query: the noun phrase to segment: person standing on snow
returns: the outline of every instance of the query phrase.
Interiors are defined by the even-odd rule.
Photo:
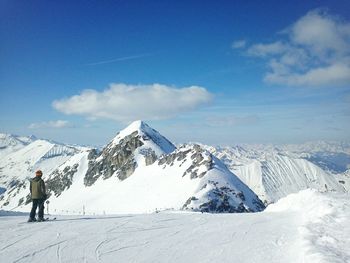
[[[44,216],[44,204],[45,200],[47,197],[45,184],[43,180],[42,181],[42,176],[43,174],[41,170],[37,170],[35,174],[36,176],[30,180],[30,192],[32,200],[32,208],[30,213],[30,217],[28,221],[28,222],[41,221],[45,221]],[[38,215],[38,219],[37,221],[35,217],[37,208],[39,208]]]

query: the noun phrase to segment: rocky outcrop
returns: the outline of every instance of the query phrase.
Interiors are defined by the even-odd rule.
[[[46,180],[46,185],[48,196],[51,196],[53,193],[57,198],[64,191],[70,187],[72,183],[74,174],[77,172],[79,164],[76,164],[71,167],[72,166],[66,166],[62,171],[56,170],[50,175],[50,179]]]
[[[175,161],[184,163],[189,160],[191,161],[191,164],[182,175],[183,177],[189,175],[193,179],[198,178],[202,178],[208,171],[212,169],[213,163],[212,155],[210,154],[198,145],[196,144],[192,146],[184,145],[174,152],[170,154],[162,156],[158,161],[158,165],[168,165],[173,166]]]
[[[201,198],[193,196],[187,200],[182,209],[187,210],[204,212],[215,213],[236,213],[251,212],[262,211],[265,207],[261,200],[256,197],[253,201],[254,209],[253,209],[245,204],[246,198],[242,191],[238,191],[232,188],[226,186],[222,186],[219,182],[211,181],[209,180],[206,184],[205,183],[200,191],[205,191],[206,187],[208,189],[205,193]]]
[[[10,181],[7,186],[7,189],[3,192],[7,194],[6,197],[7,197],[5,202],[4,202],[2,206],[6,206],[9,204],[10,200],[17,196],[22,190],[27,188],[27,181],[23,180],[15,180],[17,179]],[[1,195],[0,197],[0,201],[2,201],[5,199],[5,195]],[[19,205],[24,202],[23,201],[22,202],[20,198],[18,206]],[[28,183],[29,185],[29,182]]]
[[[103,179],[107,179],[114,175],[116,175],[120,180],[124,180],[133,174],[137,166],[137,163],[135,159],[135,153],[136,153],[143,157],[145,161],[145,165],[152,165],[158,158],[156,153],[152,148],[143,147],[146,141],[153,139],[145,134],[140,134],[140,131],[135,131],[130,134],[122,138],[116,144],[113,140],[104,148],[100,154],[93,152],[89,155],[89,160],[88,169],[84,180],[85,186],[91,186],[101,175]]]
[[[143,145],[143,143],[140,139],[140,137],[136,131],[131,134],[120,140],[120,142],[116,145],[112,142],[105,147],[102,152],[98,155],[93,156],[89,156],[90,158],[87,172],[84,179],[85,186],[91,186],[101,175],[105,179],[109,178],[115,173],[120,180],[124,180],[131,175],[134,171],[136,167],[136,163],[134,159],[134,151],[139,147]]]

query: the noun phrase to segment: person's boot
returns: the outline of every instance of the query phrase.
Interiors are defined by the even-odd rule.
[[[39,217],[38,222],[40,222],[47,221],[43,218],[40,218]]]
[[[37,221],[35,217],[33,218],[29,218],[27,222],[36,222]]]

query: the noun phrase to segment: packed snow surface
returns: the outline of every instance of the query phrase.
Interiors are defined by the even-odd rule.
[[[40,223],[26,223],[26,216],[10,216],[0,217],[0,262],[153,262],[257,262],[262,263],[287,262],[350,262],[350,206],[349,195],[343,194],[320,193],[314,190],[306,190],[287,196],[261,213],[221,214],[181,213],[175,212],[133,215],[97,216],[57,216],[57,220]]]

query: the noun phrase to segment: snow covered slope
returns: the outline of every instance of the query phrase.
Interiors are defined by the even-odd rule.
[[[185,209],[197,211],[220,212],[238,212],[261,211],[264,207],[255,194],[234,175],[218,160],[198,146],[184,146],[177,149],[164,137],[143,122],[136,121],[118,134],[100,153],[92,152],[88,157],[87,172],[77,173],[71,187],[58,197],[51,197],[52,206],[59,211],[64,210],[67,206],[74,211],[81,211],[83,206],[87,213],[149,213],[157,210],[172,209],[178,210]],[[79,193],[80,199],[74,198]]]
[[[32,169],[27,169],[31,174],[35,168],[44,167],[45,177],[49,194],[50,206],[54,212],[59,213],[67,212],[71,214],[84,212],[90,214],[137,213],[151,212],[168,209],[213,212],[250,212],[263,210],[264,206],[255,193],[225,167],[222,162],[197,145],[185,145],[178,149],[163,136],[142,121],[136,121],[120,132],[116,136],[101,152],[94,150],[71,152],[66,148],[60,149],[61,153],[67,151],[67,155],[59,154],[63,160],[58,159],[57,152],[39,140],[26,147],[36,148],[37,156],[31,153],[27,157],[28,149],[22,149],[21,158],[25,158]],[[7,209],[28,210],[29,197],[25,182],[21,182],[13,187],[9,181],[5,186],[8,190],[1,196],[0,205]],[[19,156],[9,156],[9,161],[5,162],[4,171],[15,171],[16,174],[21,174],[9,162]],[[56,166],[48,162],[54,155]],[[41,148],[37,144],[43,144]]]
[[[321,193],[315,190],[308,189],[294,194],[289,195],[276,203],[269,206],[265,212],[268,213],[299,213],[299,226],[298,231],[301,241],[301,251],[303,254],[303,262],[350,262],[350,198],[349,194],[330,193]]]
[[[230,170],[234,173],[258,195],[260,199],[267,203],[274,202],[287,195],[304,189],[311,188],[317,189],[323,191],[335,191],[344,192],[347,188],[339,182],[338,178],[328,170],[323,169],[309,160],[304,158],[299,157],[301,153],[282,151],[275,147],[265,147],[260,146],[256,148],[252,147],[218,147],[202,146],[204,147],[224,162]]]
[[[330,194],[307,190],[289,196],[260,213],[221,214],[181,213],[168,212],[138,215],[92,216],[58,216],[56,221],[41,223],[25,223],[27,216],[0,217],[0,263],[19,262],[118,262],[155,263],[159,262],[194,263],[218,262],[263,263],[323,263],[350,262],[350,199],[348,195]]]
[[[349,192],[350,192],[350,169],[349,169],[343,173],[337,174],[336,173],[335,177],[340,184]]]
[[[27,177],[32,177],[35,170],[40,168],[46,174],[51,173],[53,169],[63,163],[73,155],[80,151],[81,149],[65,145],[58,144],[54,143],[44,140],[36,140],[17,151],[11,153],[3,157],[1,161],[0,167],[1,171],[0,176],[0,183],[4,183],[4,178],[6,181],[7,175],[12,177],[11,178],[19,179],[23,179]]]
[[[217,212],[236,212],[259,211],[263,209],[263,205],[253,192],[223,166],[218,160],[213,158],[209,153],[203,151],[199,148],[183,147],[168,155],[165,155],[150,165],[138,166],[129,177],[120,179],[118,169],[115,175],[105,179],[100,178],[90,186],[84,186],[85,179],[81,176],[72,186],[59,197],[50,199],[53,207],[60,211],[68,208],[74,211],[81,211],[83,206],[89,214],[97,213],[101,214],[126,213],[147,213],[159,210],[173,209],[178,210],[182,209],[198,211]],[[79,199],[75,198],[79,194]]]
[[[20,147],[20,149],[3,156],[0,163],[0,188],[3,189],[0,193],[4,193],[0,197],[0,206],[16,207],[27,202],[28,202],[28,189],[29,179],[33,177],[34,173],[37,169],[42,169],[44,176],[53,173],[56,168],[65,164],[65,162],[77,154],[88,151],[87,149],[55,143],[45,140],[41,140],[37,139],[25,146]]]
[[[8,154],[16,151],[24,147],[32,142],[37,139],[33,136],[27,136],[29,137],[0,133],[0,157],[4,156]]]

